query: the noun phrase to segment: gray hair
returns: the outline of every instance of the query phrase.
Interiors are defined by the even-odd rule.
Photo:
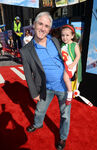
[[[41,16],[46,16],[44,15],[48,16],[49,19],[51,23],[50,27],[52,27],[53,20],[49,12],[41,12],[36,16],[35,21],[36,22],[37,22]]]

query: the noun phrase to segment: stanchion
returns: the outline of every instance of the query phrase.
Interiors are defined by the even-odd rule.
[[[91,107],[94,105],[86,98],[80,95],[80,91],[78,90],[74,90],[74,94],[73,92],[74,97],[80,97],[85,103]]]

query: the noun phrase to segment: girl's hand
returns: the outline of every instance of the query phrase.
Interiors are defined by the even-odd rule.
[[[74,66],[73,63],[69,65],[68,66],[69,69],[73,69]]]

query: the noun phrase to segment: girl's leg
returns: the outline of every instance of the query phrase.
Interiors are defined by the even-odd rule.
[[[66,105],[69,105],[71,103],[72,99],[72,84],[68,75],[66,71],[64,71],[64,75],[63,78],[67,88],[67,96]]]
[[[69,77],[66,71],[64,71],[64,73],[63,78],[65,83],[68,90],[69,91],[71,92],[72,90],[72,85]]]

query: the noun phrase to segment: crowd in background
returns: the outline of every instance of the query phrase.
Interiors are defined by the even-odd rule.
[[[21,20],[19,16],[16,16],[14,19],[13,23],[12,24],[12,29],[8,31],[6,31],[5,26],[0,28],[0,55],[4,55],[4,50],[6,53],[6,51],[15,56],[16,53],[19,52],[20,49],[32,39],[33,35],[33,27],[31,26],[22,27],[22,25]]]

